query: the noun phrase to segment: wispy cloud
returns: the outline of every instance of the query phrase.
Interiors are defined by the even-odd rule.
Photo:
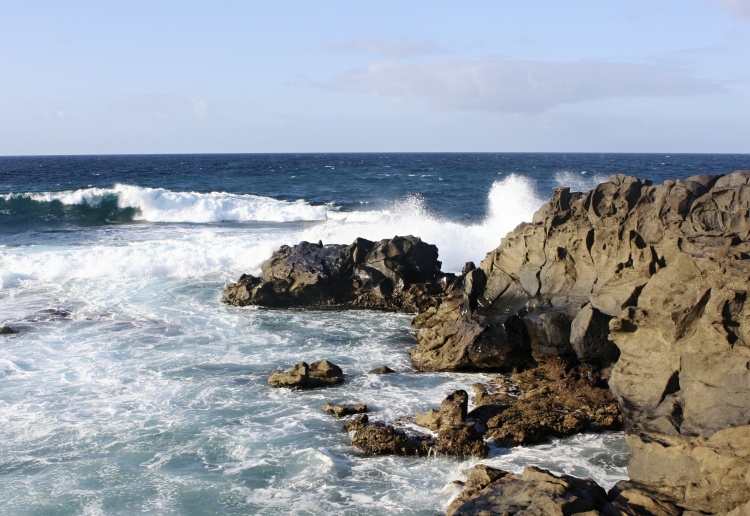
[[[715,0],[723,7],[729,10],[739,17],[746,18],[750,18],[750,0]]]
[[[315,84],[344,91],[364,93],[401,102],[417,99],[422,99],[442,108],[465,110],[477,110],[510,113],[539,113],[559,105],[613,97],[652,97],[714,93],[724,89],[719,84],[696,77],[681,67],[655,64],[617,63],[601,61],[558,62],[505,59],[485,59],[472,61],[436,61],[408,64],[393,62],[382,62],[341,75],[328,84]]]

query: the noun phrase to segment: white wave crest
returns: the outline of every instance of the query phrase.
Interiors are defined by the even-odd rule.
[[[196,192],[177,192],[161,188],[148,188],[129,185],[117,184],[112,189],[90,188],[60,192],[47,192],[24,194],[10,194],[16,197],[27,197],[34,201],[41,202],[57,201],[67,205],[86,205],[95,207],[101,204],[108,196],[116,196],[118,208],[133,208],[138,211],[134,219],[154,222],[177,222],[204,223],[226,221],[252,221],[275,222],[310,221],[325,220],[327,212],[333,208],[322,206],[314,206],[302,200],[292,202],[248,194],[235,194],[223,192],[200,193]]]
[[[161,238],[157,235],[142,241],[126,243],[104,242],[91,246],[67,246],[61,247],[33,246],[16,248],[0,247],[0,289],[36,283],[47,283],[60,282],[72,279],[168,277],[186,279],[196,279],[215,276],[224,280],[233,280],[242,273],[260,274],[259,265],[280,246],[279,235],[271,234],[256,235],[250,241],[244,233],[238,232],[221,234],[207,229],[199,232],[177,233],[168,238]]]
[[[521,222],[530,221],[535,211],[544,201],[536,194],[531,179],[513,174],[502,180],[494,182],[487,197],[488,208],[485,220],[479,224],[465,224],[443,219],[430,212],[422,198],[418,196],[410,196],[395,203],[386,210],[329,214],[330,219],[303,232],[303,239],[310,241],[321,240],[326,243],[350,243],[359,236],[372,240],[391,238],[396,235],[414,235],[438,247],[443,271],[458,272],[467,261],[480,262],[487,252],[497,247],[504,236]]]
[[[555,185],[563,187],[569,187],[574,192],[585,192],[594,188],[598,185],[607,181],[608,177],[601,174],[590,174],[586,171],[576,172],[566,170],[555,173]]]

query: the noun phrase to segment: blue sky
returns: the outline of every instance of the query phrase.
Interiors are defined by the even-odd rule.
[[[614,1],[472,1],[468,2],[242,1],[21,1],[0,0],[0,155],[141,153],[426,151],[571,152],[750,152],[750,0]]]

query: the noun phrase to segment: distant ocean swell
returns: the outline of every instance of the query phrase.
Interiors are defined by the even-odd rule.
[[[535,190],[533,181],[524,176],[512,174],[493,184],[485,199],[477,200],[487,205],[485,219],[475,224],[446,219],[430,212],[421,196],[413,195],[391,202],[384,210],[342,212],[332,206],[314,206],[304,201],[291,202],[251,195],[183,192],[118,185],[111,189],[92,188],[67,192],[11,194],[0,197],[1,209],[39,209],[40,204],[53,214],[56,207],[73,207],[90,218],[93,211],[101,218],[117,215],[122,223],[130,214],[131,220],[193,224],[226,221],[295,223],[275,232],[255,232],[252,239],[237,231],[224,231],[219,227],[182,226],[172,228],[166,236],[154,230],[135,241],[107,241],[100,234],[98,244],[85,247],[74,246],[49,250],[34,246],[8,247],[0,254],[0,288],[16,286],[22,283],[61,281],[78,278],[131,278],[148,277],[201,278],[219,275],[221,280],[227,281],[244,272],[259,273],[261,263],[283,244],[293,245],[301,240],[346,244],[358,237],[376,240],[410,233],[438,246],[444,271],[458,272],[467,261],[479,262],[487,252],[496,247],[504,235],[521,222],[531,220],[533,213],[545,201]],[[560,175],[559,181],[579,180],[581,189],[590,187],[603,178],[579,178]]]
[[[16,213],[22,215],[25,210],[47,210],[53,214],[62,206],[78,207],[84,216],[93,212],[98,213],[102,221],[113,222],[139,221],[162,222],[207,223],[227,221],[254,221],[277,222],[325,220],[326,214],[331,208],[326,206],[314,206],[304,201],[291,202],[253,195],[245,195],[222,192],[203,193],[193,192],[176,192],[161,188],[148,188],[119,184],[110,189],[90,188],[72,191],[7,194],[0,197],[0,208],[6,215]]]

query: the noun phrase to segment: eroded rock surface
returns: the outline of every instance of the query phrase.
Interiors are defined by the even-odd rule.
[[[587,193],[572,193],[567,189],[557,189],[552,199],[535,214],[533,222],[520,225],[465,278],[463,293],[415,319],[419,344],[412,354],[421,369],[515,369],[519,357],[501,350],[521,350],[526,338],[534,358],[544,354],[573,357],[594,371],[611,369],[609,385],[624,415],[632,456],[629,481],[617,484],[604,504],[584,510],[608,514],[742,513],[750,504],[750,434],[750,306],[747,299],[750,282],[750,170],[723,176],[698,176],[657,185],[620,174]],[[514,493],[527,491],[507,474],[478,494],[469,511],[487,510],[489,514],[527,510],[531,513],[561,513],[584,512],[579,508],[562,509],[547,496],[547,485],[534,487],[523,504],[513,505]],[[510,323],[520,317],[527,334],[519,338],[483,338]],[[484,348],[481,361],[472,361],[470,350]],[[565,486],[566,498],[581,499],[572,486]],[[497,415],[511,411],[512,403]]]
[[[521,476],[484,466],[477,466],[470,475],[467,481],[465,491],[448,507],[447,516],[480,514],[495,515],[513,514],[566,515],[579,514],[597,510],[607,504],[607,493],[589,478],[584,480],[566,475],[555,475],[546,470],[534,467],[526,467]],[[600,514],[594,511],[590,514]]]
[[[227,285],[221,301],[236,306],[256,305],[274,307],[305,306],[330,306],[381,309],[415,313],[437,304],[444,288],[455,276],[441,273],[437,247],[412,236],[397,236],[391,239],[374,242],[359,238],[349,245],[302,242],[294,246],[282,246],[270,259],[263,263],[261,276],[242,275],[237,282]]]

